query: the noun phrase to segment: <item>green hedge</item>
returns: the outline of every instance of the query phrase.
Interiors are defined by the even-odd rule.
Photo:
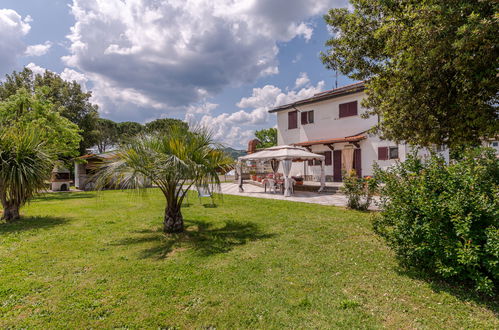
[[[453,281],[472,282],[477,291],[492,295],[496,293],[499,283],[499,160],[491,149],[478,149],[467,152],[462,159],[447,165],[442,158],[434,155],[423,161],[412,154],[405,163],[400,163],[385,171],[376,168],[376,177],[384,183],[381,189],[380,213],[374,217],[374,229],[385,239],[404,265],[421,269]]]

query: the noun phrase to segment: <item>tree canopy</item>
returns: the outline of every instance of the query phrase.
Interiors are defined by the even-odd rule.
[[[95,145],[96,141],[96,124],[99,117],[96,105],[90,103],[91,92],[83,91],[81,86],[75,81],[71,82],[65,81],[57,74],[47,70],[42,74],[34,74],[29,68],[25,68],[20,72],[14,72],[6,77],[5,81],[0,84],[0,100],[5,100],[22,89],[32,92],[43,87],[45,96],[50,101],[61,116],[66,118],[79,127],[82,138],[79,147],[80,154],[85,153],[85,150]]]
[[[255,133],[256,138],[261,142],[258,144],[258,148],[266,148],[274,146],[278,145],[277,144],[277,129],[275,128],[267,128],[269,129],[265,129],[257,130]]]
[[[498,101],[499,78],[496,71],[499,66],[499,27],[498,22],[499,2],[491,0],[476,1],[440,0],[419,1],[411,0],[350,0],[353,10],[343,9],[331,9],[325,19],[335,36],[326,43],[329,48],[321,57],[327,68],[338,70],[355,80],[366,80],[367,97],[362,104],[369,109],[368,115],[378,115],[381,121],[373,130],[384,138],[399,142],[407,142],[415,145],[426,146],[444,144],[457,149],[469,145],[478,145],[481,139],[493,136],[499,132],[498,113],[497,107]]]
[[[38,89],[32,93],[21,87],[15,94],[10,96],[5,100],[0,101],[0,132],[10,131],[20,135],[24,134],[24,132],[35,132],[39,140],[43,143],[45,151],[59,158],[73,157],[78,155],[78,147],[81,140],[78,126],[62,116],[51,102],[46,93],[47,88]]]
[[[185,122],[177,119],[167,118],[162,118],[151,121],[145,124],[145,130],[148,132],[167,132],[173,127],[179,126],[187,130],[189,125]]]

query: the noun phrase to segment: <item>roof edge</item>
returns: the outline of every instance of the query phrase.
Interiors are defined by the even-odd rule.
[[[326,100],[331,99],[364,91],[365,89],[365,85],[364,80],[353,84],[347,85],[334,89],[327,91],[321,92],[316,94],[311,97],[304,99],[291,103],[273,108],[268,111],[269,113],[273,113],[293,108],[297,106],[319,102]]]

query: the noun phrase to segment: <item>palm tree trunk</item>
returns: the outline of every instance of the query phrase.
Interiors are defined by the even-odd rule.
[[[165,233],[176,233],[183,232],[184,228],[183,217],[181,213],[181,210],[179,206],[167,206],[165,211],[164,222],[164,229],[163,229]]]
[[[3,202],[2,204],[3,208],[3,212],[2,219],[6,220],[7,222],[11,222],[20,218],[19,210],[21,206],[14,202],[8,203]]]

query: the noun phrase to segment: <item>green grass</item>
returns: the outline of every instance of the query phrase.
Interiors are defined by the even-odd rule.
[[[153,190],[144,198],[126,192],[112,191],[101,193],[67,193],[49,194],[34,201],[23,210],[24,220],[13,224],[0,223],[0,328],[169,328],[383,328],[499,328],[498,301],[482,299],[462,289],[426,280],[421,276],[399,269],[393,255],[373,233],[369,221],[369,214],[345,210],[341,208],[281,201],[226,196],[213,207],[202,206],[193,195],[190,206],[184,208],[187,230],[185,234],[166,236],[160,232],[164,202],[158,191]]]

